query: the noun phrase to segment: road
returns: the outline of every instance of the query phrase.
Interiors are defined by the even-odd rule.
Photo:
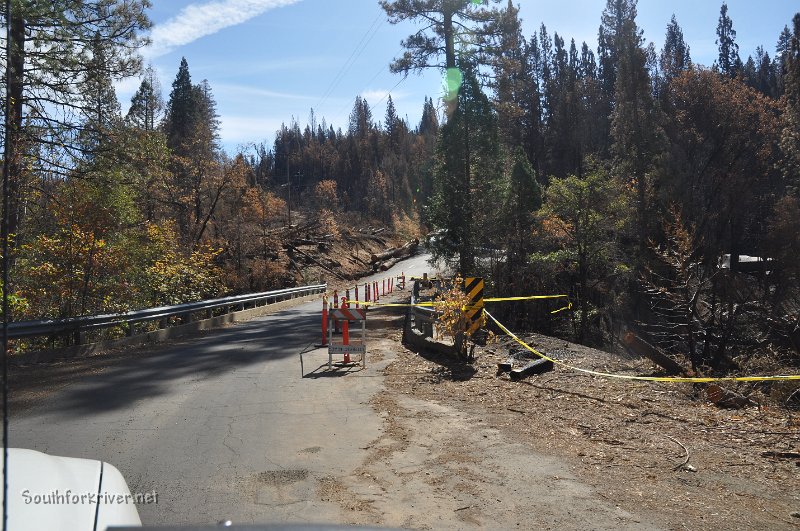
[[[203,336],[132,354],[120,363],[80,377],[24,411],[11,415],[10,446],[34,449],[58,455],[106,460],[121,469],[133,492],[157,492],[159,503],[138,506],[144,524],[208,524],[230,519],[237,523],[294,522],[338,522],[340,508],[336,503],[319,501],[318,479],[350,473],[360,464],[366,446],[380,435],[382,420],[367,402],[382,390],[381,363],[370,364],[367,370],[342,377],[301,378],[299,353],[319,341],[321,303],[317,301],[240,324]],[[401,262],[388,272],[374,276],[375,281],[404,271],[409,276],[428,271],[424,255]],[[304,354],[306,372],[324,363],[327,354],[320,350]]]

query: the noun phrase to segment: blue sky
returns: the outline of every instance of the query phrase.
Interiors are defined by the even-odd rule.
[[[390,90],[399,114],[408,118],[413,128],[418,123],[425,96],[439,97],[441,90],[440,74],[432,71],[421,76],[411,75],[406,79],[390,73],[387,65],[401,51],[400,40],[415,30],[413,23],[389,24],[376,0],[154,0],[150,15],[154,23],[151,46],[143,51],[147,62],[151,63],[160,77],[165,100],[168,96],[182,56],[187,59],[194,83],[207,79],[217,102],[221,121],[221,141],[230,155],[241,146],[265,141],[270,145],[281,122],[289,123],[294,116],[304,126],[313,107],[318,121],[324,118],[335,127],[345,128],[355,97],[360,94],[372,105],[374,118],[381,121],[385,113],[386,95]],[[637,19],[646,39],[661,47],[667,23],[674,12],[682,28],[694,62],[711,66],[716,56],[715,33],[721,2],[702,0],[676,0],[669,2],[640,0]],[[550,33],[557,32],[567,41],[574,37],[579,47],[584,40],[594,49],[605,0],[585,0],[535,1],[525,0],[517,2],[527,38],[544,22]],[[800,7],[786,0],[729,0],[728,5],[743,60],[762,44],[772,57],[779,33]],[[139,82],[134,78],[117,84],[118,96],[125,109]]]

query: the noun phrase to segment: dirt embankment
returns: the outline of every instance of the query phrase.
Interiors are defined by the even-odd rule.
[[[321,281],[333,284],[351,281],[379,270],[384,260],[375,261],[371,258],[401,246],[416,237],[419,229],[411,223],[405,230],[397,230],[392,226],[362,219],[357,213],[340,213],[332,217],[321,217],[308,212],[297,213],[294,225],[270,230],[264,248],[258,256],[246,257],[247,267],[250,274],[229,279],[235,291],[252,291],[265,286],[253,286],[253,279],[258,278],[258,282],[284,286],[293,284],[298,285]]]
[[[504,342],[479,349],[476,364],[469,366],[446,358],[402,350],[396,362],[386,369],[388,388],[402,395],[450,406],[470,414],[474,425],[489,427],[543,455],[566,460],[577,478],[593,486],[601,499],[640,516],[645,521],[663,528],[753,528],[800,527],[800,415],[784,408],[764,406],[738,410],[721,409],[709,403],[699,389],[690,384],[649,383],[593,377],[562,369],[515,382],[497,372],[497,362],[505,361],[512,344]],[[619,374],[652,374],[654,368],[647,360],[632,360],[544,336],[528,336],[533,345],[576,366]]]
[[[471,366],[440,355],[410,351],[400,345],[401,316],[383,318],[384,326],[370,331],[370,341],[379,341],[379,357],[392,361],[384,370],[387,392],[372,401],[373,408],[385,419],[383,434],[370,445],[364,464],[352,476],[333,478],[320,489],[327,500],[340,502],[347,523],[427,528],[589,528],[736,529],[800,527],[800,415],[781,407],[765,405],[738,410],[722,409],[710,403],[698,385],[636,382],[587,376],[562,368],[515,383],[496,368],[516,346],[506,339],[476,350],[477,360]],[[629,359],[552,338],[533,335],[526,337],[537,348],[579,367],[618,374],[653,374],[656,369],[648,360]]]

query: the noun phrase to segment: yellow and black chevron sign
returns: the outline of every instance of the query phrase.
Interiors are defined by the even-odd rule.
[[[464,281],[464,288],[470,300],[466,309],[466,333],[471,336],[475,332],[483,325],[484,320],[483,316],[484,304],[484,279],[481,277],[466,277]]]

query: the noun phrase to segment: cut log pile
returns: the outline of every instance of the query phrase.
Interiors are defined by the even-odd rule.
[[[263,255],[275,260],[286,256],[288,268],[299,278],[305,275],[307,268],[320,269],[324,272],[322,276],[330,275],[338,280],[350,281],[373,273],[380,270],[384,271],[400,260],[414,254],[419,244],[419,240],[413,240],[399,247],[387,247],[396,241],[388,227],[344,228],[340,225],[338,234],[330,233],[319,220],[314,219],[293,225],[273,229],[268,232],[271,242],[268,248],[260,252],[258,258]]]
[[[382,252],[371,255],[370,261],[373,271],[386,271],[402,259],[410,256],[416,253],[419,243],[419,239],[414,239],[402,246],[388,249]]]

